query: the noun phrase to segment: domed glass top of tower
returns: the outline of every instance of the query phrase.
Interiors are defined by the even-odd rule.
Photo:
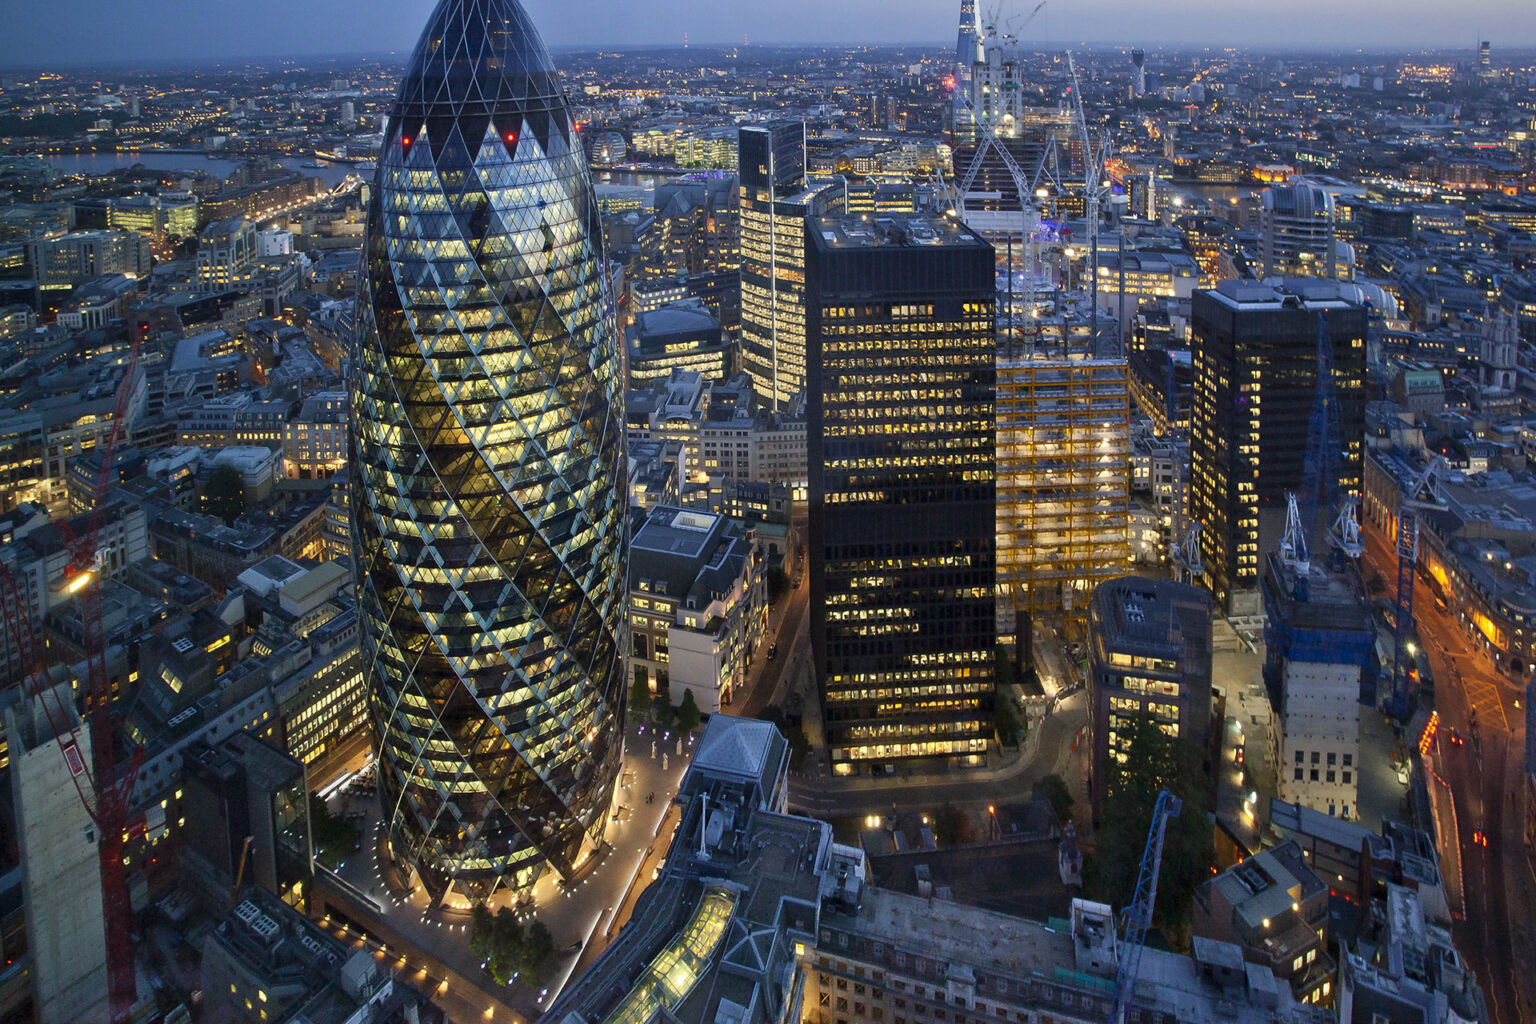
[[[585,159],[550,57],[515,0],[442,0],[411,59],[385,133],[366,233],[352,397],[352,528],[364,665],[378,750],[379,784],[394,855],[437,893],[451,888],[475,901],[505,886],[524,893],[547,865],[567,875],[604,828],[617,770],[624,709],[621,649],[626,556],[618,355],[602,269],[602,237]]]

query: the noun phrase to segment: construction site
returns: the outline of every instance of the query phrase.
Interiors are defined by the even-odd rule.
[[[999,637],[1012,640],[1027,623],[1059,624],[1083,617],[1094,586],[1128,572],[1127,518],[1130,482],[1129,455],[1129,388],[1126,361],[1119,359],[1064,359],[1023,351],[999,355],[997,365],[997,593]]]

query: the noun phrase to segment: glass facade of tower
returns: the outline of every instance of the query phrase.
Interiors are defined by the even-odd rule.
[[[602,237],[587,167],[556,72],[541,41],[516,0],[441,0],[420,40],[388,122],[369,213],[352,393],[352,528],[370,712],[378,746],[379,782],[394,857],[417,870],[429,889],[482,901],[504,887],[524,893],[547,866],[568,875],[606,824],[619,759],[624,714],[622,644],[626,549],[617,340],[603,286]]]
[[[811,639],[822,687],[825,731],[835,773],[850,774],[863,766],[916,758],[947,758],[952,763],[977,763],[993,729],[995,621],[994,254],[992,247],[954,219],[916,216],[879,218],[823,218],[812,222],[809,240],[810,384],[807,401]]]
[[[1320,312],[1326,312],[1340,412],[1341,493],[1358,497],[1362,493],[1363,445],[1366,399],[1365,310],[1342,296],[1339,284],[1312,278],[1270,282],[1224,281],[1215,289],[1194,292],[1191,321],[1193,373],[1190,514],[1202,523],[1201,552],[1208,587],[1227,614],[1258,614],[1261,553],[1275,550],[1283,533],[1287,492],[1300,490],[1317,380],[1317,341]]]
[[[806,310],[805,299],[806,217],[841,210],[842,191],[829,186],[807,187],[805,178],[804,125],[797,121],[778,121],[766,126],[742,128],[739,133],[741,252],[741,362],[757,393],[774,409],[806,387]]]

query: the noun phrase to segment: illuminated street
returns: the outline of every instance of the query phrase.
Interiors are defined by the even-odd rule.
[[[1519,812],[1523,774],[1524,714],[1518,704],[1523,695],[1469,641],[1463,628],[1436,604],[1434,592],[1416,576],[1415,619],[1435,679],[1439,762],[1455,803],[1456,850],[1447,850],[1442,839],[1442,862],[1448,873],[1458,870],[1466,902],[1464,917],[1453,926],[1458,944],[1476,965],[1496,1024],[1516,1024],[1536,1011],[1529,986],[1518,985],[1517,978],[1536,978],[1536,872],[1524,847]],[[1369,580],[1373,571],[1384,580],[1396,578],[1396,559],[1375,530],[1369,530],[1364,569]],[[1452,730],[1465,740],[1461,745],[1450,741]],[[1489,838],[1485,845],[1475,839],[1480,834]]]

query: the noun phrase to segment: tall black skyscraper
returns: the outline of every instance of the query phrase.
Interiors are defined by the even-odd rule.
[[[954,219],[895,216],[881,219],[823,218],[809,222],[807,290],[809,352],[808,435],[812,633],[831,757],[838,773],[905,758],[948,757],[961,764],[980,758],[992,730],[995,560],[994,249]]]
[[[584,157],[555,68],[517,0],[441,0],[416,47],[387,125],[367,227],[352,405],[352,526],[370,710],[378,745],[379,781],[393,855],[418,872],[429,888],[483,900],[503,887],[526,892],[547,865],[566,875],[607,822],[623,727],[622,645],[626,554],[618,352],[602,281],[602,235]]]
[[[1316,385],[1319,315],[1325,313],[1333,349],[1334,373],[1340,412],[1341,492],[1358,496],[1361,492],[1365,398],[1365,309],[1344,297],[1339,284],[1323,280],[1293,279],[1275,283],[1227,281],[1215,289],[1194,292],[1192,308],[1193,360],[1191,514],[1202,523],[1201,552],[1208,583],[1218,604],[1232,614],[1258,614],[1258,575],[1263,556],[1276,547],[1284,526],[1285,492],[1300,489]]]

